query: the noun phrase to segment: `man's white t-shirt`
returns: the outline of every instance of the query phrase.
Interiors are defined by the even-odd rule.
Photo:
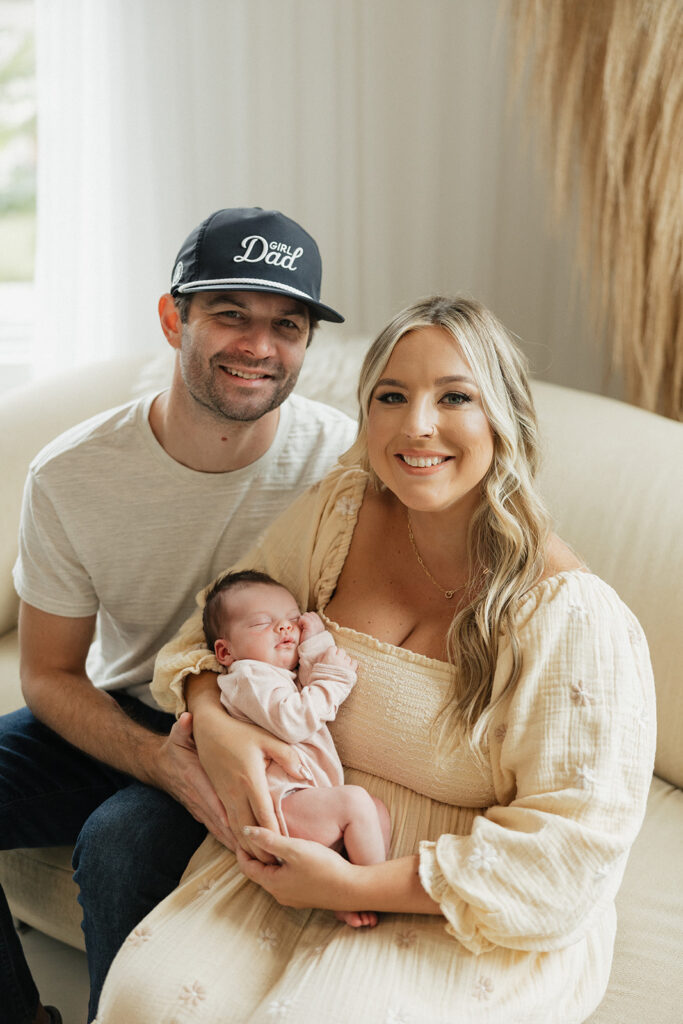
[[[63,433],[36,457],[30,467],[24,494],[18,558],[14,568],[14,583],[20,598],[39,609],[58,616],[85,617],[98,613],[96,634],[86,666],[94,684],[105,689],[124,689],[153,705],[148,689],[156,654],[192,612],[195,595],[220,572],[236,562],[277,515],[305,489],[324,476],[355,437],[355,423],[338,409],[293,394],[282,404],[276,436],[268,451],[250,466],[228,473],[201,473],[172,460],[156,439],[149,424],[149,413],[155,394],[101,414]]]

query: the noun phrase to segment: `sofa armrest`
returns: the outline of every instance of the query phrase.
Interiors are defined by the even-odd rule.
[[[16,629],[12,629],[0,637],[0,716],[23,706],[24,702],[21,690],[18,667],[18,638]]]

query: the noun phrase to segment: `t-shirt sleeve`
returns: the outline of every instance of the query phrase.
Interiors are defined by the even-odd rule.
[[[475,954],[500,946],[516,949],[546,951],[565,947],[581,939],[593,922],[611,905],[622,878],[628,852],[642,822],[654,761],[655,733],[654,687],[647,645],[639,624],[610,588],[595,578],[567,574],[561,582],[541,584],[546,592],[519,631],[523,655],[522,675],[508,700],[503,697],[489,724],[488,738],[498,803],[475,819],[470,836],[442,835],[437,841],[420,844],[420,878],[426,890],[439,904],[447,920],[447,930]],[[509,650],[501,659],[501,677],[508,677]]]
[[[96,614],[99,602],[90,577],[78,556],[52,501],[34,472],[30,469],[24,489],[18,555],[13,572],[14,585],[21,599],[45,612],[66,617],[83,617]]]

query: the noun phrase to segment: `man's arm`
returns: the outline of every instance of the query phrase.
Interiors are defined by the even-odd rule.
[[[224,844],[232,847],[234,843],[225,812],[199,761],[193,743],[190,716],[183,716],[167,736],[158,735],[130,719],[108,693],[96,688],[87,676],[85,665],[95,626],[95,617],[69,618],[46,613],[22,601],[19,613],[20,664],[22,691],[28,707],[37,718],[77,748],[123,772],[167,792],[180,802]]]

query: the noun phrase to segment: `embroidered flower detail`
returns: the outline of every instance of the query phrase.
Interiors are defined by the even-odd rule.
[[[288,998],[274,1000],[268,1005],[267,1010],[268,1015],[280,1020],[285,1019],[288,1015],[291,1008],[293,1000],[289,998]]]
[[[321,955],[325,950],[325,945],[321,943],[313,947],[308,951],[307,956],[311,958],[317,957]]]
[[[630,622],[627,628],[629,638],[632,644],[639,645],[642,641],[644,635],[642,629],[631,623]]]
[[[211,878],[203,885],[198,889],[198,895],[202,896],[210,893],[217,883],[217,878]]]
[[[279,938],[276,932],[271,929],[264,928],[259,931],[257,942],[261,949],[274,949],[278,944]]]
[[[588,610],[582,605],[575,602],[571,602],[568,607],[569,614],[578,619],[583,620],[588,619],[589,615]]]
[[[188,1005],[194,1007],[198,1006],[200,1002],[206,998],[206,990],[199,982],[195,981],[191,984],[185,984],[180,991],[179,999]]]
[[[402,1008],[397,1009],[389,1008],[385,1020],[385,1024],[413,1024],[413,1018],[411,1014]]]
[[[359,503],[348,497],[343,497],[335,504],[335,510],[342,516],[350,518],[356,515],[359,505]]]
[[[490,978],[481,976],[478,980],[473,991],[473,996],[481,1001],[488,999],[494,990],[493,984]]]
[[[644,703],[635,715],[635,723],[639,730],[646,729],[649,724],[649,717],[646,705]]]
[[[139,946],[146,942],[151,936],[150,930],[144,925],[138,925],[128,937],[126,941],[132,945]]]
[[[417,932],[413,929],[406,929],[399,932],[394,936],[394,944],[400,948],[408,948],[413,945],[417,938]]]
[[[573,683],[571,686],[571,698],[574,703],[581,706],[588,706],[591,704],[595,703],[595,698],[589,691],[585,689],[583,682],[579,681],[578,683]]]
[[[468,861],[471,866],[477,870],[490,870],[493,864],[498,858],[498,854],[489,845],[483,845],[474,847],[473,853],[469,856]]]
[[[494,732],[494,737],[497,742],[502,743],[505,738],[507,733],[508,727],[506,723],[502,723],[501,725],[497,726]]]
[[[610,865],[606,863],[603,863],[595,870],[594,875],[594,879],[597,881],[602,881],[609,875],[610,871]]]
[[[577,786],[586,789],[591,789],[595,783],[595,772],[588,765],[584,764],[576,769],[575,781]]]

